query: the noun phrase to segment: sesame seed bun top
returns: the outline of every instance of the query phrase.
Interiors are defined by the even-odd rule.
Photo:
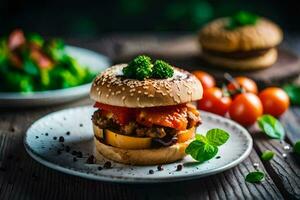
[[[219,18],[209,23],[202,28],[199,34],[199,40],[201,44],[202,48],[222,52],[248,51],[252,50],[263,49],[271,48],[277,46],[281,42],[283,38],[283,34],[280,27],[271,21],[265,18],[260,18],[255,25],[250,25],[237,28],[233,30],[227,30],[225,27],[228,22],[229,18]]]
[[[203,89],[201,83],[195,76],[184,70],[174,67],[174,73],[173,77],[166,79],[146,79],[141,81],[134,79],[128,79],[122,76],[122,69],[128,65],[126,64],[119,64],[109,68],[96,77],[92,85],[90,93],[90,97],[97,102],[116,106],[137,108],[138,107],[151,107],[176,105],[198,100],[202,98]]]

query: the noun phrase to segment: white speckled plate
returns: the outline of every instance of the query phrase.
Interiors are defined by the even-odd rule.
[[[219,151],[216,157],[211,160],[201,164],[194,162],[192,158],[188,156],[184,159],[175,163],[163,165],[164,171],[158,171],[156,166],[130,166],[112,162],[112,168],[99,170],[98,167],[102,167],[107,160],[94,151],[93,135],[92,128],[91,116],[94,110],[92,107],[79,107],[56,112],[48,115],[35,122],[28,130],[24,139],[25,148],[32,157],[39,162],[53,169],[66,173],[91,179],[103,181],[120,182],[135,183],[166,182],[193,179],[218,173],[233,167],[240,163],[249,155],[252,148],[252,139],[248,132],[242,127],[236,123],[228,119],[209,113],[201,111],[201,115],[203,123],[197,130],[198,133],[205,133],[208,129],[215,128],[222,128],[230,133],[230,138],[227,143],[220,147]],[[92,154],[96,156],[98,160],[96,164],[86,164],[87,157]],[[77,158],[74,163],[74,159],[73,151],[80,151],[84,154],[82,158]],[[177,164],[183,164],[183,169],[176,172]],[[58,141],[61,136],[64,138],[64,142]],[[154,170],[154,174],[149,174],[150,169]]]
[[[57,104],[66,102],[74,100],[88,95],[92,83],[82,85],[78,86],[64,89],[51,90],[38,92],[34,92],[25,94],[17,92],[0,92],[0,107],[22,107],[26,106],[28,107],[37,106],[41,106]],[[94,72],[98,73],[110,66],[111,62],[106,56],[97,53],[86,49],[71,46],[67,46],[66,50],[70,55],[78,60],[78,62],[87,67]]]

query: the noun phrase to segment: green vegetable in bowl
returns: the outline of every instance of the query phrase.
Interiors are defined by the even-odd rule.
[[[80,65],[75,58],[73,58],[67,53],[64,42],[58,39],[54,39],[47,41],[37,34],[30,34],[26,35],[20,30],[15,30],[6,38],[2,38],[0,41],[0,92],[27,92],[51,90],[72,87],[91,82],[95,75],[84,66]]]

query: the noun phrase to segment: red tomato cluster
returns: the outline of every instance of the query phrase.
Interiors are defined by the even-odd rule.
[[[245,126],[251,125],[263,114],[269,114],[275,117],[278,117],[284,113],[288,109],[290,101],[288,96],[283,89],[276,87],[269,87],[259,92],[256,83],[252,80],[246,77],[240,76],[241,77],[236,77],[225,87],[223,89],[216,87],[216,82],[212,75],[205,72],[197,70],[192,73],[201,81],[203,88],[203,98],[198,101],[198,108],[210,112],[224,116],[227,112],[229,114],[230,118]]]

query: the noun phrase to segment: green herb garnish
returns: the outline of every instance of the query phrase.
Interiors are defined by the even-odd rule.
[[[294,146],[293,149],[294,152],[300,155],[300,141],[297,141]]]
[[[164,61],[160,60],[156,60],[156,61],[153,65],[151,62],[151,58],[147,56],[143,55],[140,55],[135,58],[125,67],[122,70],[125,77],[130,78],[141,80],[143,80],[147,78],[157,78],[161,79],[168,78],[172,77],[174,73],[172,66]]]
[[[250,172],[245,178],[246,181],[252,183],[258,183],[262,181],[264,179],[265,175],[263,172],[259,171],[254,171],[256,172]]]
[[[285,134],[285,133],[284,129],[282,125],[277,119],[270,115],[264,115],[258,118],[258,124],[261,130],[268,136],[274,139],[283,139]]]
[[[270,161],[268,160],[274,159],[272,158],[276,155],[275,154],[273,151],[267,150],[263,152],[261,156],[261,159],[265,161]]]
[[[300,87],[299,85],[291,84],[289,85],[285,85],[283,88],[287,93],[290,99],[292,104],[299,105],[300,105]]]
[[[174,71],[171,65],[167,63],[164,61],[160,60],[156,60],[153,66],[153,70],[152,77],[155,78],[162,78],[160,79],[168,77],[169,78],[173,76],[174,72]]]
[[[255,25],[257,22],[259,18],[258,16],[252,13],[244,11],[240,11],[230,17],[228,23],[225,28],[229,30],[231,30],[235,29],[239,27],[250,25]]]
[[[189,145],[185,150],[186,154],[190,154],[194,159],[202,163],[213,158],[218,152],[218,147],[226,143],[229,138],[229,134],[225,131],[220,129],[212,129],[207,132],[206,136],[202,135],[196,135],[196,139],[192,142]]]

